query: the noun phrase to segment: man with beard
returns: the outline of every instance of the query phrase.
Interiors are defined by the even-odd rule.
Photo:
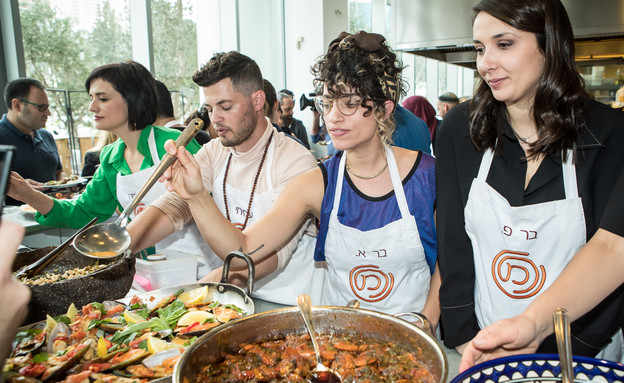
[[[218,53],[193,75],[193,81],[202,88],[205,98],[205,106],[219,138],[208,142],[194,157],[200,168],[204,187],[209,191],[225,217],[236,226],[242,230],[268,212],[279,195],[294,177],[315,167],[316,160],[305,148],[276,130],[264,115],[265,96],[261,71],[253,60],[239,52]],[[259,281],[254,289],[254,297],[289,305],[295,305],[297,295],[303,293],[310,294],[315,302],[319,302],[325,275],[324,265],[313,262],[315,226],[307,219],[293,238],[280,249],[256,263],[256,277]],[[152,245],[177,230],[192,219],[199,206],[188,205],[183,194],[167,193],[140,214],[128,227],[132,240],[131,248],[135,252]],[[231,274],[230,282],[244,286],[247,277],[246,273]],[[205,276],[202,281],[219,281],[222,270],[218,269]],[[232,263],[232,269],[242,267],[240,259]],[[219,258],[224,259],[228,254],[216,254]]]
[[[36,190],[42,190],[44,182],[63,179],[65,177],[55,141],[51,133],[44,129],[47,119],[50,114],[48,98],[43,85],[38,80],[27,78],[22,78],[9,82],[4,91],[4,98],[8,111],[0,121],[0,144],[7,145],[12,145],[17,148],[13,160],[11,170],[17,172],[31,184]],[[23,203],[7,197],[6,203],[12,205]]]
[[[310,149],[307,131],[301,120],[293,118],[294,100],[294,96],[293,92],[287,89],[282,89],[278,94],[278,98],[282,112],[282,128],[286,133],[290,132],[294,137],[298,138],[307,149]]]

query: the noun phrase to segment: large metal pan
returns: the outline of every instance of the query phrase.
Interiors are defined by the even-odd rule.
[[[255,271],[253,262],[246,254],[239,251],[235,251],[228,254],[224,262],[222,277],[220,283],[205,282],[165,287],[161,289],[151,291],[141,295],[148,295],[155,298],[152,302],[154,304],[174,293],[182,289],[189,291],[199,287],[208,286],[208,294],[207,299],[211,301],[217,301],[222,304],[232,304],[244,310],[247,315],[252,315],[255,311],[254,303],[251,297],[253,289]],[[247,287],[247,293],[242,289],[237,286],[227,283],[230,264],[231,260],[236,257],[241,258],[247,262],[249,275]],[[115,301],[128,305],[133,297],[126,297]]]
[[[185,351],[174,369],[173,381],[179,383],[197,382],[203,367],[209,364],[220,362],[225,354],[236,352],[242,344],[279,339],[291,334],[302,334],[307,331],[298,308],[294,307],[265,312],[246,317],[218,327],[203,335]],[[447,359],[437,342],[423,330],[409,322],[390,315],[374,311],[344,307],[324,306],[311,308],[317,333],[356,333],[364,336],[393,342],[417,354],[433,375],[437,382],[444,382],[447,375]]]

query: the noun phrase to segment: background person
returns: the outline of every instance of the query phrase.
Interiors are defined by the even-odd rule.
[[[182,132],[188,124],[184,125],[179,121],[175,119],[173,103],[172,102],[171,95],[166,85],[161,81],[155,79],[157,94],[158,92],[158,107],[157,118],[153,125],[166,127],[178,130]],[[203,145],[212,139],[205,130],[209,124],[202,127],[202,130],[196,133],[195,140],[201,145]]]
[[[295,137],[299,139],[304,146],[308,149],[310,148],[307,130],[301,121],[293,117],[294,107],[294,96],[293,92],[287,89],[282,89],[278,94],[278,99],[282,113],[281,117],[282,121],[282,127],[286,133],[290,131]]]
[[[440,121],[436,117],[436,112],[434,108],[431,104],[425,97],[416,95],[406,98],[401,105],[411,112],[417,117],[423,120],[428,125],[432,145],[435,154],[436,131]]]
[[[195,155],[194,161],[201,170],[195,181],[208,192],[199,203],[216,203],[215,214],[230,225],[243,229],[258,220],[270,210],[276,200],[293,178],[315,167],[316,161],[310,152],[292,138],[276,130],[264,114],[266,100],[262,75],[257,63],[245,55],[233,51],[215,55],[193,75],[193,81],[203,89],[206,107],[219,138],[208,143]],[[256,282],[253,293],[254,297],[277,303],[295,305],[297,296],[303,293],[310,294],[315,304],[319,304],[324,284],[325,271],[323,262],[312,262],[316,231],[313,221],[309,219],[300,222],[295,233],[290,233],[286,240],[256,259]],[[203,210],[177,193],[168,193],[146,209],[137,219],[127,226],[133,241],[130,248],[137,251],[163,239],[180,230],[183,224],[194,218],[197,223],[205,217]],[[222,266],[222,260],[233,248],[224,252],[214,246],[221,242],[206,235],[206,240],[216,253],[210,252],[209,263],[215,267]],[[246,272],[231,275],[230,282],[245,286],[248,277]],[[216,269],[204,277],[201,281],[220,281],[222,269]],[[209,222],[204,230],[211,231]]]
[[[322,299],[323,304],[343,305],[352,299],[359,299],[363,307],[386,312],[420,311],[436,326],[439,311],[438,292],[439,274],[436,267],[436,241],[434,223],[434,159],[424,153],[388,146],[393,130],[392,113],[400,95],[401,68],[394,52],[386,45],[384,36],[361,31],[354,35],[344,32],[330,44],[327,54],[314,66],[317,111],[322,113],[335,147],[341,151],[326,162],[296,178],[288,185],[274,206],[259,220],[242,231],[223,218],[204,184],[197,181],[204,171],[187,151],[177,150],[179,161],[165,173],[169,189],[173,190],[191,206],[204,236],[218,254],[225,254],[240,247],[247,252],[258,249],[251,258],[260,259],[284,244],[311,214],[320,219],[320,229],[316,244],[315,260],[328,262],[327,282]],[[174,152],[170,141],[166,149]]]
[[[37,80],[28,78],[23,78],[9,82],[4,90],[4,98],[8,111],[0,121],[0,144],[7,145],[12,145],[16,147],[11,169],[21,175],[35,190],[42,190],[45,182],[53,180],[62,180],[65,176],[56,143],[51,133],[44,129],[50,112],[48,98],[42,83]],[[5,202],[9,205],[18,205],[22,203],[10,197]]]
[[[393,115],[396,126],[392,138],[392,145],[411,150],[420,150],[427,154],[431,154],[431,143],[429,131],[425,122],[406,109],[401,105],[397,105]]]
[[[202,130],[208,133],[211,139],[219,137],[211,123],[209,116],[204,105],[201,105],[198,109],[193,111],[184,121],[185,127],[189,124],[192,119],[196,118],[200,118],[204,123]]]
[[[440,265],[443,278],[440,293],[445,344],[461,351],[479,330],[498,320],[520,314],[534,298],[551,285],[572,257],[596,231],[612,189],[623,166],[624,115],[586,97],[583,81],[574,63],[574,37],[565,9],[559,0],[483,0],[474,9],[473,37],[477,55],[477,69],[482,78],[471,101],[452,108],[445,116],[437,140],[436,166],[438,199],[437,217]],[[619,329],[622,316],[622,294],[615,294],[603,301],[598,308],[572,324],[573,350],[576,355],[595,356]],[[557,352],[553,336],[541,343],[539,352]],[[617,354],[602,354],[608,359],[617,358]]]
[[[460,371],[488,360],[512,354],[534,353],[543,339],[553,333],[553,313],[558,307],[566,308],[572,321],[589,311],[616,289],[621,289],[624,282],[624,218],[624,171],[622,171],[601,221],[600,228],[592,238],[574,257],[554,283],[542,294],[537,298],[518,316],[496,322],[480,331],[468,345],[464,351],[460,365]],[[591,281],[589,285],[581,281]]]
[[[437,108],[438,114],[442,119],[450,109],[455,106],[459,104],[459,100],[457,96],[451,92],[444,92],[438,96]]]
[[[102,148],[116,141],[118,138],[114,133],[106,131],[98,131],[96,140],[95,145],[91,148],[85,153],[84,162],[83,168],[81,174],[82,177],[92,177],[95,173],[100,164],[100,156]]]

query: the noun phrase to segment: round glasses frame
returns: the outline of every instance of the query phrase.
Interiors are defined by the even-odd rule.
[[[347,94],[334,99],[321,96],[317,96],[314,101],[317,111],[323,116],[327,115],[335,104],[340,113],[346,116],[350,116],[356,113],[362,103],[362,98],[355,94]]]

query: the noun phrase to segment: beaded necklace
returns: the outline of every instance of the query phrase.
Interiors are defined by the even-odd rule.
[[[273,133],[271,133],[266,145],[257,171],[254,178],[252,189],[246,214],[245,220],[242,226],[243,227],[239,227],[240,231],[244,230],[248,222],[249,216],[259,176],[267,155],[268,149],[273,137]],[[231,222],[228,204],[227,200],[226,187],[226,183],[230,165],[232,157],[232,153],[230,153],[227,162],[223,182],[223,194],[226,213],[226,218]]]

